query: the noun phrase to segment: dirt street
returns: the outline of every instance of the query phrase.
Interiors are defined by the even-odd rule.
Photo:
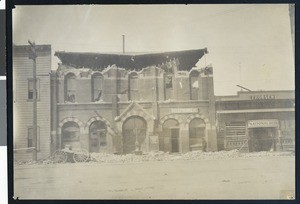
[[[153,161],[137,163],[97,163],[92,162],[81,164],[75,163],[40,165],[19,165],[15,166],[14,179],[14,195],[20,199],[277,199],[290,197],[295,188],[295,158],[292,156],[282,156],[280,157],[242,158],[238,158],[192,161]]]

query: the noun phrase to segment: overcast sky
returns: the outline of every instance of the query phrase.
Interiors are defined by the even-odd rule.
[[[199,61],[198,66],[203,66],[207,64],[212,64],[214,71],[214,87],[216,95],[236,94],[240,89],[235,85],[239,84],[253,90],[285,90],[294,89],[294,59],[288,9],[288,5],[272,5],[268,4],[262,5],[242,5],[237,4],[233,5],[158,5],[94,6],[17,6],[13,11],[13,42],[18,45],[27,44],[28,38],[38,44],[51,44],[53,53],[57,51],[100,52],[122,52],[122,35],[126,35],[126,52],[151,52],[172,51],[207,48],[210,53]],[[53,56],[53,69],[57,68],[58,59]]]

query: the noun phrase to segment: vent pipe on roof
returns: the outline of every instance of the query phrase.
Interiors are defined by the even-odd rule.
[[[125,35],[122,35],[123,43],[123,55],[125,52]]]

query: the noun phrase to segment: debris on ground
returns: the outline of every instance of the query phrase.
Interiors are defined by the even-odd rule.
[[[295,156],[294,152],[274,152],[268,151],[246,153],[240,152],[237,150],[233,150],[229,151],[208,152],[198,151],[193,151],[186,153],[176,153],[162,152],[162,151],[143,153],[142,155],[128,154],[123,155],[100,153],[91,153],[90,156],[89,162],[110,163],[127,163],[136,162],[159,161],[168,161],[201,160],[223,159],[238,158],[263,157],[267,157],[290,156]],[[45,165],[54,163],[53,159],[50,157],[37,161],[16,161],[15,163],[18,165],[24,165],[43,164]]]

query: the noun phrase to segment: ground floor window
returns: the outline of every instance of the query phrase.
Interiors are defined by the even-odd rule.
[[[105,123],[101,121],[95,121],[90,125],[89,132],[90,139],[89,142],[89,148],[90,152],[99,152],[101,149],[106,147],[107,145],[107,139],[106,135],[107,131],[107,128]]]
[[[65,123],[62,128],[62,146],[63,148],[67,145],[71,146],[73,148],[80,148],[80,129],[77,123],[72,121]]]

